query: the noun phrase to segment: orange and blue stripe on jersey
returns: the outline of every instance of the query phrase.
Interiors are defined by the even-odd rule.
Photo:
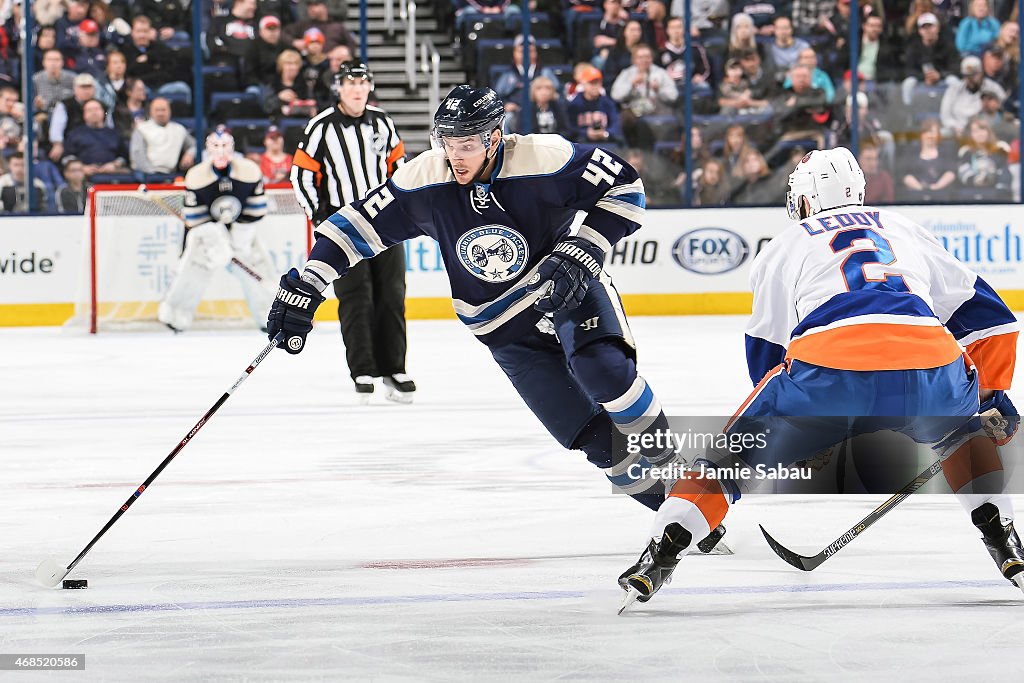
[[[1014,372],[1018,332],[1017,320],[995,291],[979,275],[974,284],[975,295],[960,306],[946,322],[946,326],[971,357],[979,373],[980,389],[1003,390],[1009,389]]]
[[[922,299],[910,293],[881,290],[860,290],[838,294],[807,316],[792,330],[788,348],[754,337],[747,336],[747,355],[751,378],[755,382],[783,359],[797,359],[817,366],[843,370],[868,371],[936,368],[949,364],[962,354],[965,345],[979,371],[982,389],[1007,389],[1012,375],[1015,358],[1016,320],[1001,300],[981,278],[977,278],[974,296],[959,307],[945,326]]]
[[[961,347],[920,297],[908,293],[883,290],[856,290],[835,295],[802,320],[792,332],[786,356],[821,367],[845,370],[866,371],[934,368],[949,364],[962,354]]]

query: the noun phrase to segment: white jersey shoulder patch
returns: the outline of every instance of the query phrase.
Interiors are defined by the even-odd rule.
[[[439,149],[431,149],[420,154],[411,161],[400,166],[392,175],[391,180],[398,189],[406,191],[413,191],[423,189],[430,186],[454,182],[455,179],[449,168],[444,151]]]
[[[573,158],[574,148],[570,142],[558,135],[548,134],[517,135],[513,134],[506,137],[503,165],[498,178],[508,178],[554,174],[566,166]]]

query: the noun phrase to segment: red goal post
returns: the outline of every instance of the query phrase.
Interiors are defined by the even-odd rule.
[[[82,275],[75,304],[75,315],[67,324],[87,328],[91,334],[103,330],[157,329],[156,311],[160,301],[173,279],[184,241],[184,224],[180,217],[185,195],[183,184],[160,185],[97,185],[90,188],[85,212]],[[284,273],[291,266],[301,267],[312,246],[312,227],[288,183],[266,186],[267,214],[258,224],[258,235],[273,261],[275,271]],[[238,281],[225,270],[216,274],[197,311],[196,327],[219,328],[252,324]]]

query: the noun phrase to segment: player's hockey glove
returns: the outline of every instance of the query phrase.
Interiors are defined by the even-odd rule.
[[[587,240],[575,236],[559,242],[527,284],[527,292],[543,292],[534,305],[537,310],[547,313],[562,309],[571,310],[578,307],[582,302],[588,289],[590,280],[598,277],[601,271],[605,256],[604,252],[598,246]]]
[[[984,429],[998,445],[1004,445],[1012,439],[1019,426],[1020,420],[1019,413],[1004,391],[996,390],[990,398],[981,404],[979,411]]]
[[[280,279],[280,287],[270,310],[267,324],[268,334],[272,340],[280,333],[284,334],[279,346],[291,354],[299,354],[304,347],[306,337],[313,327],[313,319],[316,309],[325,299],[313,285],[301,279],[297,270],[293,268]]]

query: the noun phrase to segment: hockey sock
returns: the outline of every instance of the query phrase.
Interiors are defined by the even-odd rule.
[[[602,405],[618,431],[625,435],[629,435],[668,429],[669,425],[658,400],[644,378],[637,374],[635,362],[626,352],[621,343],[614,340],[599,340],[576,351],[571,358],[573,372],[593,399]],[[642,449],[640,454],[652,463],[660,464],[673,454],[671,449]]]
[[[1003,493],[1005,489],[1005,475],[1001,458],[994,442],[986,436],[975,436],[964,443],[951,455],[942,461],[943,473],[949,486],[955,493],[958,500],[968,514],[988,501],[999,507],[1000,517],[1006,520],[1013,520],[1013,509],[1011,499]]]
[[[729,508],[729,497],[724,494],[721,486],[717,480],[688,476],[678,480],[673,484],[652,525],[652,538],[659,539],[665,527],[674,522],[678,523],[695,538],[703,539],[724,520]]]
[[[616,428],[606,413],[602,412],[593,418],[581,432],[572,448],[584,451],[589,461],[602,469],[617,491],[625,492],[640,503],[653,510],[658,510],[664,498],[664,489],[660,481],[649,482],[641,476],[634,476],[639,472],[645,472],[651,466],[644,458],[630,463],[616,462],[614,458],[612,432]],[[629,469],[628,464],[637,464],[639,468]]]

